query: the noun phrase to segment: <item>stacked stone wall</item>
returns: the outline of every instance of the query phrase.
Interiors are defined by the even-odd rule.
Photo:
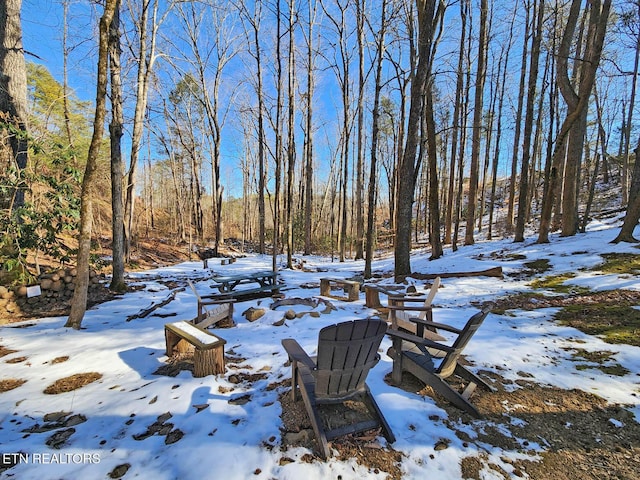
[[[7,319],[34,316],[39,312],[63,312],[68,309],[76,286],[77,268],[69,267],[40,275],[33,284],[14,287],[0,286],[0,317]],[[106,289],[104,274],[98,274],[94,271],[90,271],[89,298]]]

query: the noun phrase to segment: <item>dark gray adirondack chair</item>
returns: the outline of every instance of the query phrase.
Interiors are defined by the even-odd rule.
[[[387,333],[392,339],[393,345],[390,351],[393,361],[392,381],[397,385],[401,383],[403,371],[409,372],[451,402],[455,406],[468,412],[477,417],[481,415],[469,399],[477,386],[493,391],[491,386],[459,363],[460,356],[471,338],[483,322],[490,310],[488,306],[470,318],[461,330],[448,325],[434,322],[420,321],[425,327],[431,327],[457,334],[457,338],[450,346],[442,343],[437,342],[397,329],[389,329]],[[468,383],[461,393],[452,388],[445,380],[453,375],[458,376]],[[430,353],[434,350],[444,352],[443,356],[436,356]]]
[[[381,427],[384,435],[391,444],[395,438],[366,384],[366,379],[370,369],[381,359],[377,351],[387,329],[386,322],[378,320],[355,320],[328,326],[320,330],[318,342],[317,357],[311,358],[294,339],[284,339],[282,344],[289,356],[292,367],[292,399],[297,400],[297,386],[299,388],[318,443],[321,455],[326,458],[331,455],[328,445],[328,441],[347,434],[361,432],[375,428]],[[341,403],[357,396],[362,394],[373,409],[369,414],[374,419],[327,430],[324,425],[318,408],[319,404]]]

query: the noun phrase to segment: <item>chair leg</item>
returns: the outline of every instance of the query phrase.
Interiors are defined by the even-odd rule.
[[[470,382],[475,384],[488,391],[494,391],[495,389],[478,376],[472,372],[461,365],[457,364],[455,369],[454,374]]]
[[[385,437],[389,443],[394,443],[396,439],[391,429],[381,411],[378,405],[370,391],[368,386],[365,383],[365,390],[368,397],[377,415]]]
[[[314,431],[319,448],[319,452],[323,459],[328,459],[331,455],[326,435],[318,409],[315,401],[305,386],[303,378],[299,378],[299,383],[303,401],[304,403]]]
[[[402,364],[403,360],[402,349],[402,340],[397,338],[393,338],[392,347],[393,353],[392,382],[396,385],[400,385],[402,381],[402,372],[403,368]]]
[[[455,406],[479,418],[482,417],[474,405],[470,402],[462,395],[456,391],[444,380],[432,373],[423,370],[418,377],[421,380],[426,384],[432,387],[436,392],[444,397]]]
[[[291,359],[290,359],[292,367],[291,390],[292,401],[296,401],[298,396],[297,388],[298,378],[298,365],[296,361]]]

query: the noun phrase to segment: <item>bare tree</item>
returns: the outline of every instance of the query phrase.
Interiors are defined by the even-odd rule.
[[[293,193],[296,154],[295,141],[295,61],[294,32],[297,12],[295,10],[295,4],[294,0],[289,0],[289,17],[288,32],[289,36],[288,67],[288,110],[287,127],[288,131],[287,148],[287,183],[286,206],[287,240],[287,267],[292,269],[293,265],[292,259],[294,247],[293,229],[294,213],[293,208],[294,204]]]
[[[307,91],[305,95],[306,105],[304,147],[305,164],[304,175],[305,180],[304,195],[304,254],[308,255],[312,253],[313,196],[314,174],[313,112],[315,87],[315,58],[314,27],[316,22],[317,10],[317,1],[308,1],[308,19],[307,32],[304,31],[307,47],[306,67],[307,83]]]
[[[450,158],[449,180],[448,187],[449,194],[447,198],[445,225],[444,244],[452,243],[452,234],[454,203],[455,197],[453,193],[455,184],[457,157],[456,157],[460,132],[460,122],[462,106],[462,98],[464,91],[464,71],[465,49],[467,29],[467,17],[468,1],[460,1],[460,37],[458,49],[458,61],[456,75],[456,89],[452,122]]]
[[[474,243],[474,228],[477,200],[477,194],[479,170],[479,161],[481,137],[483,105],[484,86],[486,75],[487,39],[487,27],[488,5],[487,0],[481,0],[481,8],[478,49],[478,58],[474,98],[474,115],[472,129],[472,145],[469,188],[467,208],[466,228],[465,235],[465,245],[470,245]]]
[[[370,169],[368,194],[367,228],[365,246],[365,260],[364,277],[369,279],[372,275],[372,265],[374,248],[375,228],[375,218],[377,194],[376,186],[377,170],[378,146],[380,127],[380,103],[382,87],[382,69],[385,47],[385,37],[387,26],[387,1],[383,0],[380,6],[381,12],[380,26],[376,38],[375,75],[375,85],[372,116],[372,134],[370,160]]]
[[[574,35],[580,13],[581,1],[573,0],[570,8],[557,57],[557,81],[559,89],[567,105],[567,112],[557,137],[553,155],[553,164],[546,189],[549,202],[553,200],[555,182],[563,181],[562,214],[562,235],[566,236],[575,235],[578,227],[577,206],[578,184],[578,167],[580,163],[586,126],[586,111],[591,94],[602,51],[611,4],[611,0],[595,0],[590,3],[589,18],[584,56],[577,59],[581,65],[574,66],[580,70],[576,92],[569,76],[569,62]],[[542,211],[538,242],[548,241],[551,210],[550,205]],[[557,166],[562,158],[567,158],[563,177],[559,179]]]
[[[635,150],[635,162],[629,194],[629,201],[626,214],[621,229],[619,233],[612,243],[618,243],[622,242],[637,243],[638,241],[633,235],[634,230],[640,219],[640,139]]]
[[[356,234],[355,259],[360,259],[364,258],[364,211],[363,207],[364,185],[364,139],[365,135],[364,128],[364,98],[366,77],[365,72],[365,31],[364,26],[365,22],[366,0],[356,0],[356,22],[358,54],[358,85],[357,118],[356,176],[355,197]]]
[[[497,114],[496,139],[494,149],[492,167],[492,172],[491,189],[489,205],[489,213],[487,238],[492,240],[494,229],[494,212],[496,200],[497,178],[497,174],[500,152],[500,146],[502,135],[503,108],[507,83],[507,76],[509,69],[509,59],[511,50],[513,43],[513,30],[518,6],[515,4],[509,27],[509,33],[506,42],[502,44],[497,77],[499,78],[499,86]]]
[[[124,217],[123,194],[124,164],[122,156],[121,141],[123,134],[124,119],[122,101],[121,67],[120,20],[120,0],[117,0],[113,18],[110,28],[109,37],[109,52],[111,83],[111,94],[112,118],[109,128],[110,132],[111,176],[112,232],[112,279],[110,285],[111,290],[121,292],[126,289],[124,277],[125,252],[124,243]]]
[[[512,150],[511,167],[511,171],[509,187],[508,208],[506,227],[507,232],[512,233],[514,226],[515,200],[518,175],[518,163],[523,112],[525,95],[528,51],[531,23],[531,15],[530,0],[525,0],[525,14],[526,12],[524,35],[523,35],[521,63],[516,115],[515,122],[515,130]]]
[[[399,158],[398,175],[398,186],[396,210],[396,241],[394,254],[395,260],[395,276],[397,281],[411,273],[410,257],[411,243],[412,208],[415,188],[419,166],[417,162],[417,151],[422,114],[424,109],[423,100],[425,96],[433,93],[427,87],[432,72],[434,39],[437,28],[443,17],[445,7],[443,3],[436,4],[436,0],[416,0],[418,17],[418,60],[412,73],[411,95],[405,145],[403,155]]]
[[[81,189],[81,214],[78,244],[76,285],[71,303],[70,313],[65,326],[79,330],[86,310],[89,279],[89,260],[91,248],[94,190],[97,175],[98,159],[104,128],[106,113],[106,94],[107,88],[108,66],[109,32],[116,8],[117,0],[106,0],[103,14],[100,20],[99,33],[97,85],[95,115],[93,125],[93,134],[87,157],[87,161]]]
[[[520,173],[520,186],[518,200],[518,211],[516,223],[514,242],[523,242],[525,225],[527,217],[528,205],[527,197],[529,189],[529,173],[531,154],[531,146],[534,118],[534,106],[535,102],[538,77],[538,73],[544,8],[544,0],[536,0],[534,3],[534,9],[537,5],[537,11],[534,16],[534,21],[536,25],[532,42],[527,91],[523,139],[522,156],[522,163]]]
[[[623,206],[627,204],[628,200],[628,177],[630,150],[630,143],[631,131],[635,101],[640,61],[640,0],[628,0],[629,8],[624,10],[621,15],[621,21],[622,27],[627,35],[635,41],[634,56],[634,63],[633,72],[631,78],[631,89],[626,121],[623,122],[624,136],[624,141],[622,179],[621,185],[622,191],[622,202]]]

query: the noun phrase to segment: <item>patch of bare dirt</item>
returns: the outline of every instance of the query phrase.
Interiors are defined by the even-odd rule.
[[[494,310],[501,311],[513,309],[532,310],[541,308],[558,307],[564,307],[570,305],[582,305],[605,304],[624,306],[636,305],[640,304],[640,291],[622,290],[611,290],[607,291],[594,292],[564,296],[546,296],[541,294],[527,295],[518,294],[503,298],[498,299],[491,302],[494,306]]]
[[[640,425],[636,422],[633,414],[620,405],[609,405],[600,397],[577,389],[567,390],[534,384],[525,374],[515,385],[492,373],[481,372],[497,389],[493,392],[478,390],[471,399],[483,416],[481,421],[452,406],[410,374],[403,374],[402,389],[434,398],[440,407],[447,411],[448,418],[442,419],[438,417],[417,419],[416,422],[442,422],[452,429],[466,445],[476,444],[481,452],[487,449],[487,445],[531,456],[531,460],[513,460],[503,455],[501,466],[492,461],[488,455],[475,455],[464,458],[460,465],[462,478],[478,480],[484,478],[486,469],[491,470],[496,478],[510,479],[514,476],[538,480],[554,480],[561,478],[576,480],[617,479],[634,480],[640,478]],[[389,447],[383,448],[372,441],[379,432],[373,431],[359,437],[350,436],[335,440],[330,446],[338,451],[337,458],[345,460],[351,458],[372,471],[387,473],[389,479],[401,479],[399,465],[403,455]],[[317,452],[314,434],[302,400],[292,401],[290,388],[280,395],[283,425],[283,446],[301,446]],[[322,413],[328,416],[330,422],[340,422],[355,412],[352,408],[347,414],[336,407]],[[444,442],[434,445],[434,449],[445,449],[449,446]],[[314,453],[307,461],[322,461]],[[474,429],[475,435],[469,435],[469,429]]]
[[[0,346],[0,357],[3,357],[10,354],[15,353],[18,351],[14,350],[8,348],[1,345]]]
[[[577,389],[567,390],[535,384],[529,380],[518,381],[518,388],[509,392],[502,387],[502,379],[495,377],[497,392],[477,391],[471,399],[483,416],[482,422],[473,422],[473,417],[453,407],[442,399],[438,399],[439,405],[447,411],[449,418],[444,422],[453,429],[462,424],[475,430],[478,438],[471,438],[459,429],[457,434],[464,442],[493,445],[508,450],[531,453],[533,460],[512,462],[515,476],[526,476],[533,480],[552,480],[563,478],[575,480],[630,479],[640,478],[640,425],[636,422],[633,414],[620,405],[609,405],[600,397]],[[464,461],[462,465],[464,478],[481,479],[480,470],[486,466],[500,472],[501,466],[488,464],[488,460],[474,457]],[[542,460],[536,460],[533,456],[540,448]],[[511,478],[505,471],[504,478]],[[502,458],[507,464],[512,461]]]
[[[402,476],[399,466],[403,455],[389,446],[384,447],[375,439],[383,434],[376,429],[356,435],[348,435],[336,439],[330,443],[329,447],[338,451],[336,457],[340,460],[356,459],[357,463],[368,468],[373,473],[386,472],[388,480],[400,480]],[[305,460],[309,462],[318,461],[323,461],[320,456],[316,456],[318,450],[311,424],[301,397],[293,401],[290,388],[279,395],[282,411],[281,418],[283,422],[282,433],[283,450],[289,447],[306,447],[315,453],[311,456],[307,456]],[[321,418],[327,428],[333,428],[365,420],[370,417],[370,409],[363,405],[361,400],[345,402],[345,405],[325,405],[319,406]]]
[[[0,380],[0,393],[6,392],[15,389],[27,382],[23,379],[8,378],[10,379],[4,379]]]
[[[83,387],[102,378],[102,374],[95,372],[89,372],[74,375],[57,380],[52,384],[45,388],[44,393],[47,394],[57,394],[69,392]]]

